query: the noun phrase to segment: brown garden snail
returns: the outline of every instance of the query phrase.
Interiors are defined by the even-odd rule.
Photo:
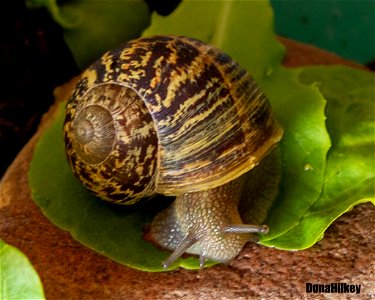
[[[202,265],[207,258],[225,263],[235,257],[249,239],[252,232],[267,233],[266,225],[243,225],[237,208],[242,192],[248,184],[245,175],[265,157],[282,137],[282,130],[273,116],[269,102],[249,74],[227,55],[216,48],[191,38],[171,36],[153,36],[131,41],[117,49],[106,53],[83,73],[67,105],[64,132],[67,156],[74,173],[87,188],[100,198],[120,204],[131,204],[143,198],[157,194],[177,196],[172,205],[157,215],[151,225],[150,233],[153,240],[161,246],[175,251],[163,264],[167,267],[185,252],[199,254]]]

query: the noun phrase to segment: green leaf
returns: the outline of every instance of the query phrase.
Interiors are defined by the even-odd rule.
[[[45,299],[42,285],[39,276],[26,256],[18,249],[5,243],[4,241],[0,240],[0,293],[0,299],[6,300],[15,299]]]
[[[375,204],[375,122],[375,78],[374,74],[341,66],[331,67],[307,67],[301,70],[300,78],[303,83],[319,87],[321,91],[327,100],[327,107],[326,111],[328,131],[332,140],[332,147],[328,154],[326,171],[323,190],[319,198],[304,214],[295,226],[278,238],[271,240],[267,240],[264,244],[284,249],[303,249],[311,246],[322,237],[325,230],[337,217],[350,210],[357,204],[370,201]],[[308,172],[313,171],[314,166],[310,166]]]
[[[284,136],[281,144],[283,167],[283,176],[279,196],[275,204],[269,213],[265,223],[270,227],[270,232],[261,238],[262,242],[272,239],[285,233],[295,226],[308,208],[313,204],[320,195],[323,184],[327,152],[330,146],[330,140],[325,127],[325,117],[324,112],[325,100],[316,87],[303,86],[298,80],[299,71],[294,69],[287,70],[279,65],[270,78],[265,78],[259,82],[269,97],[274,110],[284,130]],[[278,247],[277,243],[271,246]]]
[[[27,0],[28,6],[33,7],[43,6],[47,8],[54,19],[64,30],[64,38],[72,53],[78,66],[82,68],[86,67],[101,56],[105,51],[131,39],[138,37],[141,33],[149,24],[150,16],[146,2],[141,0],[125,1],[110,1],[82,0],[64,1],[64,4],[59,4],[57,0]]]

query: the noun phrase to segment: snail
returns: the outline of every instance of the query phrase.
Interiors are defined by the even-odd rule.
[[[267,226],[243,224],[238,209],[240,199],[249,184],[247,174],[267,156],[280,140],[283,132],[273,114],[268,100],[248,73],[226,54],[214,47],[192,38],[172,36],[152,36],[133,40],[105,54],[82,74],[67,104],[64,126],[65,147],[70,166],[83,185],[98,197],[119,204],[132,204],[143,198],[149,198],[157,194],[177,197],[170,207],[159,213],[151,223],[150,235],[153,241],[162,247],[174,251],[163,263],[165,269],[185,252],[199,255],[201,266],[208,259],[220,262],[228,262],[239,254],[246,242],[252,239],[250,233],[267,233]]]

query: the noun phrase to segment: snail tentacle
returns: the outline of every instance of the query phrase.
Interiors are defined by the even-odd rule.
[[[269,231],[269,229],[267,225],[261,225],[243,224],[235,224],[224,227],[222,230],[223,233],[258,233],[267,234]]]
[[[178,246],[172,253],[162,264],[164,268],[165,269],[166,269],[174,262],[180,257],[192,246],[198,241],[198,238],[192,234],[190,234],[183,240],[182,240]]]
[[[199,260],[200,268],[203,268],[206,260],[206,257],[201,253],[199,257]]]

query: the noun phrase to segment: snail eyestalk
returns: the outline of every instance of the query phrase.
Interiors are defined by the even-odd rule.
[[[238,225],[230,225],[222,229],[222,232],[227,233],[256,233],[267,234],[269,231],[269,229],[267,225],[253,225],[245,224],[242,224]]]
[[[183,254],[193,245],[197,242],[198,239],[196,237],[192,236],[187,236],[179,245],[174,251],[162,264],[164,268],[165,269],[166,269]]]

